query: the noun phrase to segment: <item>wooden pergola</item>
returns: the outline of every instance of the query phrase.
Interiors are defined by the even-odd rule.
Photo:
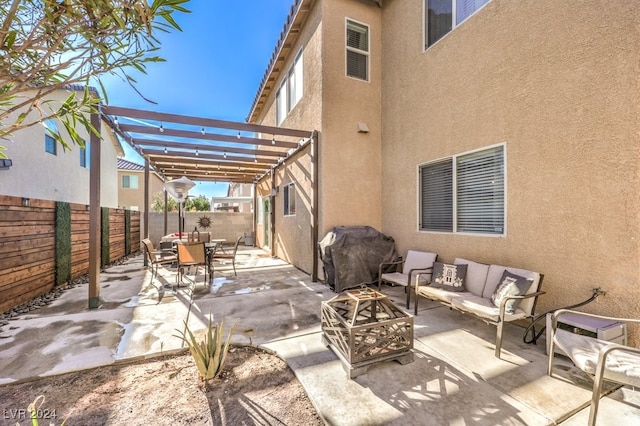
[[[318,241],[317,222],[317,132],[200,117],[196,117],[113,106],[101,105],[99,113],[92,115],[92,125],[100,132],[101,122],[105,122],[145,160],[144,206],[150,206],[149,187],[149,174],[151,169],[168,181],[185,176],[194,181],[255,184],[266,178],[271,179],[272,187],[276,169],[287,166],[287,160],[310,145],[312,174],[312,231],[313,254]],[[99,307],[100,232],[100,138],[92,134],[90,139],[91,147],[90,189],[89,308]],[[149,236],[149,213],[146,207],[144,237]],[[312,280],[317,281],[317,259],[314,255]],[[275,234],[275,222],[272,210],[271,233]]]

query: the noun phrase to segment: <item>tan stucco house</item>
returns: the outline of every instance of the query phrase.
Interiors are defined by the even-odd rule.
[[[509,0],[384,0],[296,0],[247,118],[250,123],[319,130],[317,170],[312,168],[311,147],[285,160],[287,167],[277,169],[273,181],[266,177],[257,184],[256,242],[310,273],[316,253],[309,230],[313,192],[310,178],[317,172],[317,219],[320,238],[335,225],[369,225],[394,238],[400,254],[412,249],[436,252],[444,262],[461,257],[481,262],[502,264],[543,272],[545,295],[539,300],[538,313],[587,299],[596,286],[608,292],[584,310],[640,317],[640,148],[640,10],[633,1],[558,2],[551,0],[516,2]]]
[[[144,166],[130,161],[123,158],[117,158],[118,181],[118,208],[140,211],[146,211],[144,199],[145,170]],[[153,169],[149,174],[149,211],[151,211],[151,206],[153,202],[153,197],[158,196],[163,196],[164,187],[163,186],[163,180]]]
[[[41,125],[36,125],[16,131],[10,140],[2,143],[7,148],[5,152],[11,160],[11,168],[0,168],[0,194],[28,198],[89,204],[90,167],[91,169],[89,135],[81,124],[76,129],[87,144],[85,150],[73,143],[70,137],[65,135],[65,127],[56,119],[43,121]],[[125,155],[122,146],[110,127],[102,122],[101,129],[102,137],[100,155],[101,206],[114,208],[118,207],[117,172],[116,165],[118,157]],[[75,90],[81,97],[84,90],[83,86],[71,86],[55,92],[45,100],[55,106],[57,102],[62,103]],[[69,143],[71,150],[66,150],[48,134],[47,128],[60,133]],[[39,113],[34,110],[31,115],[35,121]],[[15,118],[21,111],[16,111]]]

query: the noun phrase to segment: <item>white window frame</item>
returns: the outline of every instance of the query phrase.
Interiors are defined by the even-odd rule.
[[[278,89],[276,96],[276,122],[279,126],[302,98],[304,90],[303,65],[303,51],[301,48],[295,57],[293,63],[283,79]]]
[[[263,225],[264,223],[263,217],[264,215],[264,202],[263,197],[258,197],[257,220],[257,224],[259,225]]]
[[[296,216],[296,200],[295,181],[283,186],[283,212],[284,216]]]
[[[90,145],[89,143],[85,141],[85,148],[81,148],[79,149],[80,153],[80,166],[87,169],[90,169]]]
[[[59,134],[57,122],[53,119],[48,119],[42,122],[42,123],[45,128],[45,152],[53,155],[57,155],[57,143],[56,139],[52,136],[50,132],[54,133],[59,136]],[[49,144],[51,144],[52,150],[49,150],[48,147]]]
[[[121,183],[121,187],[124,189],[138,189],[139,187],[138,176],[136,175],[124,174],[122,176]],[[125,177],[128,178],[128,186],[125,186]],[[132,181],[135,182],[135,186],[132,185]]]
[[[370,66],[371,38],[371,29],[369,25],[350,18],[345,18],[345,75],[356,80],[369,82],[371,73]],[[365,51],[348,45],[348,29],[350,23],[365,27],[367,32],[367,50]],[[349,75],[348,68],[348,57],[350,51],[365,56],[366,60],[366,78],[362,78],[353,75]]]
[[[278,126],[282,123],[288,114],[287,107],[287,101],[288,97],[286,80],[283,81],[278,90],[276,97],[276,122]]]
[[[452,9],[452,14],[451,29],[430,45],[428,38],[429,34],[428,21],[428,2],[433,0],[423,0],[423,41],[424,51],[437,44],[441,40],[445,38],[459,26],[465,22],[488,4],[493,0],[450,0]],[[472,12],[458,23],[458,7],[459,3],[468,2],[466,1],[480,2],[485,1],[480,6],[476,6],[474,11]]]
[[[418,221],[418,232],[482,236],[502,237],[506,236],[507,227],[507,154],[506,143],[501,143],[466,152],[446,157],[418,165],[418,180],[417,184],[418,192],[418,209],[417,213]],[[458,170],[461,161],[467,158],[471,158],[476,154],[488,153],[497,150],[502,150],[502,204],[501,208],[502,218],[502,224],[501,229],[497,228],[492,232],[472,231],[460,230],[460,217],[462,213],[459,206],[461,195],[458,188],[462,183],[458,179],[463,170]],[[426,226],[422,223],[423,215],[424,201],[422,196],[423,184],[422,173],[425,168],[441,163],[444,164],[449,161],[451,162],[451,201],[452,227],[451,231],[445,230],[426,229]],[[450,206],[444,205],[445,209]],[[497,219],[500,219],[498,214]]]

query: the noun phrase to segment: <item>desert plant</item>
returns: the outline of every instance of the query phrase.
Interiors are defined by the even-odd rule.
[[[181,338],[187,345],[194,360],[200,376],[205,382],[218,376],[222,370],[224,366],[230,345],[230,341],[237,322],[237,319],[229,330],[226,341],[223,340],[224,319],[218,324],[213,323],[213,315],[210,315],[207,329],[205,335],[204,340],[198,342],[196,338],[185,322],[185,331],[176,330],[179,334],[177,337]]]
[[[40,395],[28,406],[27,410],[30,414],[31,426],[39,426],[39,419],[54,419],[57,417],[56,410],[43,409],[41,408],[44,403],[45,399],[44,395]],[[67,419],[65,419],[59,426],[64,426]],[[17,426],[20,426],[20,423],[16,423]],[[7,417],[6,412],[5,414],[5,420]],[[54,424],[50,423],[52,425]]]

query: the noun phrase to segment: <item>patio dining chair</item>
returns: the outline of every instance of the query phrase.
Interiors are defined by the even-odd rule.
[[[195,267],[195,271],[193,280],[194,286],[197,281],[198,270],[201,265],[204,269],[205,278],[204,282],[207,283],[207,277],[208,265],[205,247],[205,243],[201,242],[179,242],[176,246],[177,251],[178,271],[177,280],[179,285],[182,281],[186,271],[192,267]]]
[[[231,260],[235,276],[237,276],[236,268],[235,263],[236,256],[239,244],[243,236],[239,236],[236,241],[232,252],[228,253],[223,252],[217,253],[219,252],[214,252],[212,256],[212,260],[215,261],[227,260]]]
[[[163,265],[172,264],[178,260],[176,255],[168,253],[164,251],[159,251],[155,250],[153,244],[150,239],[143,239],[142,242],[145,247],[145,250],[148,256],[148,259],[152,269],[152,273],[151,282],[157,277],[158,271],[158,266]]]
[[[610,317],[585,313],[566,309],[561,309],[554,312],[551,325],[549,349],[548,375],[552,376],[556,346],[568,356],[577,368],[591,376],[594,379],[588,424],[591,426],[595,425],[604,380],[640,388],[640,349],[571,332],[558,327],[558,318],[564,314],[569,314],[582,317],[589,321],[605,320],[623,323],[631,323],[640,324],[640,320],[634,319]]]

